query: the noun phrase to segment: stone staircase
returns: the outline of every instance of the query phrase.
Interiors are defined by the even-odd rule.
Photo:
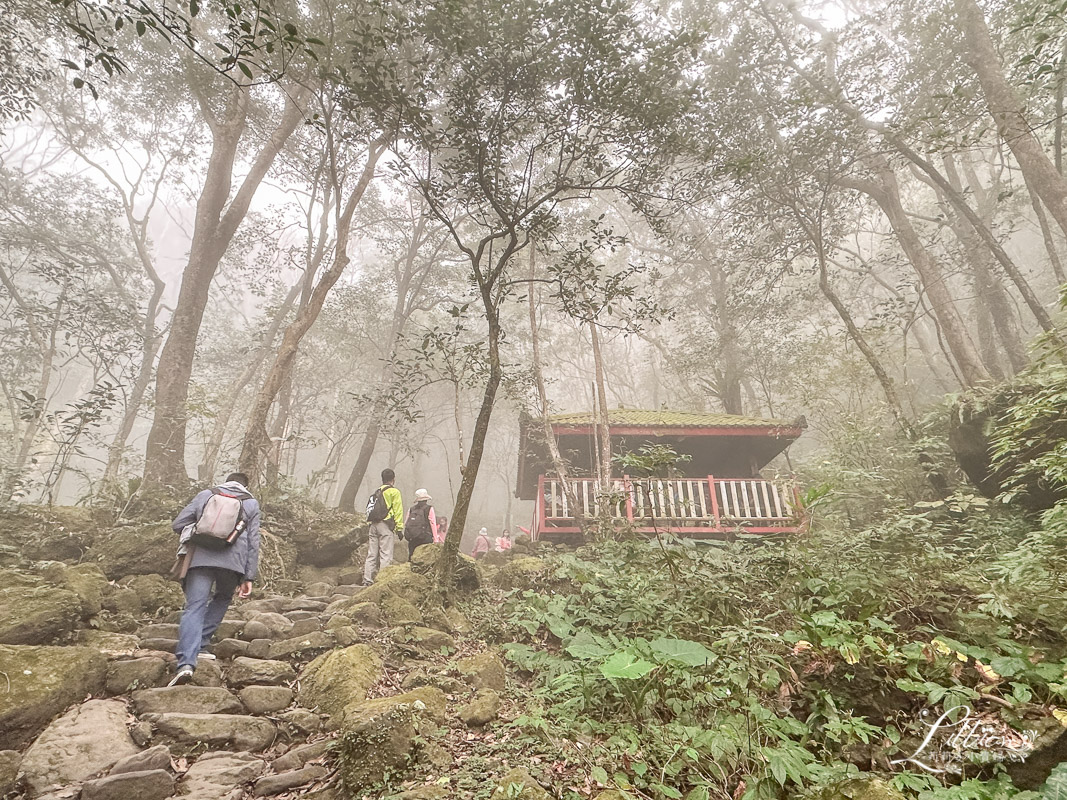
[[[14,749],[0,752],[0,796],[44,800],[161,800],[178,795],[202,800],[238,800],[251,797],[312,798],[319,800],[383,796],[420,800],[452,796],[440,785],[402,786],[413,765],[437,757],[443,770],[449,758],[436,743],[449,728],[478,728],[497,718],[505,685],[504,664],[479,641],[463,638],[471,629],[460,611],[435,604],[429,579],[404,564],[387,568],[373,587],[313,583],[299,596],[271,595],[235,602],[216,636],[216,660],[201,658],[191,685],[165,687],[173,671],[179,612],[140,627],[135,634],[92,632],[79,647],[39,647],[15,656],[39,657],[42,681],[52,651],[94,650],[107,660],[100,686],[48,724],[22,753]],[[74,680],[74,673],[59,671],[52,682]]]

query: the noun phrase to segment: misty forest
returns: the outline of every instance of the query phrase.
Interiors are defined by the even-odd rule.
[[[0,797],[4,800],[239,800],[256,797],[326,800],[1067,800],[1067,0],[0,0]]]

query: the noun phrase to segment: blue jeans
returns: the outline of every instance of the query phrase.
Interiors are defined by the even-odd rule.
[[[186,598],[186,604],[180,620],[178,641],[176,653],[179,668],[183,666],[195,667],[199,652],[209,644],[210,640],[226,614],[234,592],[241,582],[243,576],[231,570],[213,567],[193,567],[188,570],[183,586]]]

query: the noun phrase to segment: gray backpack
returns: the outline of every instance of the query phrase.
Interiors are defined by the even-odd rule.
[[[211,489],[212,493],[195,524],[194,530],[190,539],[191,543],[216,550],[224,549],[232,545],[242,533],[246,523],[242,500],[251,498],[251,495],[227,488],[216,487]]]

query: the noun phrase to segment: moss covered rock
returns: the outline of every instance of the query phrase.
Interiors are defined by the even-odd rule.
[[[528,589],[538,587],[542,582],[547,569],[547,564],[540,558],[528,556],[514,559],[498,570],[493,577],[493,583],[501,589]]]
[[[481,578],[477,562],[469,556],[460,553],[455,575],[457,588],[467,591],[475,591],[481,584]],[[434,570],[439,559],[443,545],[439,543],[431,543],[417,547],[410,562],[412,570],[416,573],[425,575],[430,573]]]
[[[469,727],[481,727],[496,719],[499,715],[501,704],[501,699],[498,693],[491,689],[483,689],[478,691],[473,700],[461,707],[458,711],[458,717]]]
[[[290,535],[290,540],[296,548],[301,563],[317,567],[329,567],[347,563],[367,538],[366,524],[362,516],[336,511],[331,511],[319,515],[311,520],[306,526],[297,527]]]
[[[0,644],[40,645],[53,643],[68,638],[82,618],[82,601],[73,591],[57,588],[36,578],[8,570],[0,573]]]
[[[88,550],[98,530],[92,519],[89,509],[81,507],[19,505],[13,509],[4,511],[0,516],[0,563],[11,566],[36,561],[55,561],[78,560]]]
[[[377,653],[366,645],[357,644],[323,654],[307,665],[300,675],[299,701],[302,706],[317,709],[333,717],[339,717],[347,706],[366,700],[368,689],[379,680],[382,674],[382,663]]]
[[[394,628],[391,632],[391,638],[398,644],[407,645],[424,654],[443,654],[456,650],[455,641],[451,635],[434,629],[416,626]]]
[[[89,558],[98,563],[108,578],[115,580],[131,575],[148,575],[168,572],[173,563],[179,539],[168,523],[148,523],[111,528],[101,532],[89,554]]]
[[[171,611],[180,610],[184,607],[184,595],[180,585],[177,581],[167,579],[159,574],[129,576],[121,581],[121,585],[134,591],[138,599],[142,612],[155,615],[164,614]]]
[[[104,597],[110,590],[109,582],[99,566],[90,563],[73,565],[69,565],[58,562],[50,562],[40,568],[40,575],[46,580],[77,595],[81,603],[82,616],[87,619],[98,614],[102,610]]]
[[[368,627],[385,627],[385,622],[381,608],[377,603],[369,602],[360,602],[347,608],[343,613],[349,619],[355,624]]]
[[[439,724],[444,718],[444,695],[438,690],[425,687],[417,690],[392,697],[374,699],[349,706],[345,712],[337,749],[341,782],[350,795],[357,796],[366,789],[394,778],[406,772],[415,758],[416,739],[421,723]]]
[[[384,596],[380,605],[382,616],[386,624],[390,626],[413,625],[420,625],[424,623],[424,616],[416,606],[400,596],[391,593]]]
[[[0,797],[5,796],[16,788],[18,772],[21,761],[21,756],[17,751],[9,750],[0,750]]]
[[[498,782],[496,788],[491,796],[491,800],[551,800],[551,795],[524,769],[516,768],[504,775]]]
[[[466,658],[458,659],[455,663],[455,669],[467,684],[476,689],[492,689],[499,692],[505,689],[506,675],[504,665],[496,654],[490,651],[486,651]]]

